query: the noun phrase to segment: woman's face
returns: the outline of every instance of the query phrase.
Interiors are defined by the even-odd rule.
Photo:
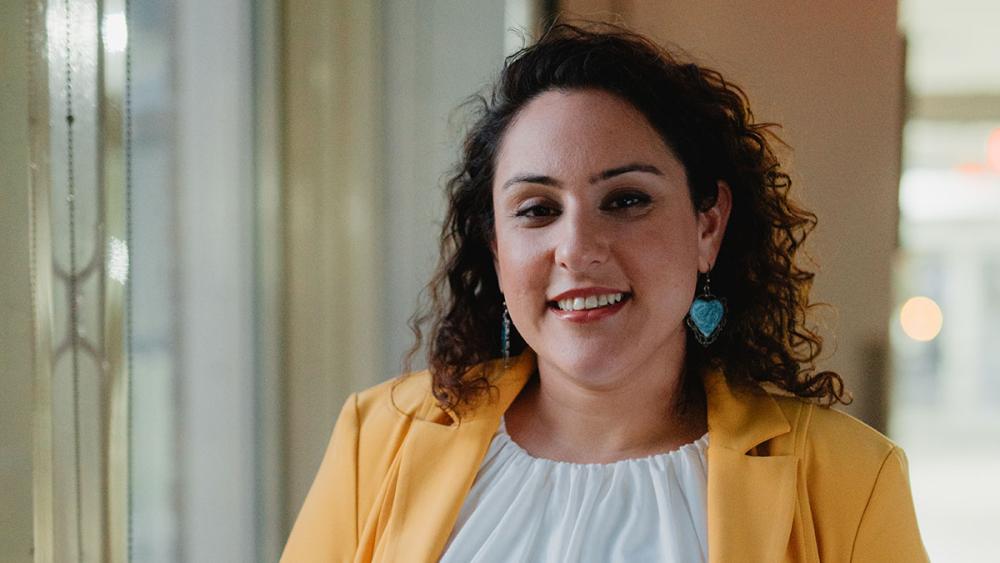
[[[514,326],[538,356],[540,367],[556,369],[597,386],[613,384],[609,378],[684,352],[684,318],[694,296],[699,270],[705,272],[715,260],[728,215],[729,190],[721,183],[719,201],[711,211],[695,214],[683,167],[642,114],[622,98],[597,90],[548,91],[524,106],[507,130],[498,153],[492,194],[496,218],[494,255],[499,280]]]

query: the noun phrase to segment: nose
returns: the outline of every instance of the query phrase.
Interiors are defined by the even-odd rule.
[[[575,212],[567,210],[563,215],[555,251],[555,259],[558,266],[572,272],[586,272],[605,263],[608,259],[609,253],[609,244],[608,235],[602,227],[600,219],[581,212]]]

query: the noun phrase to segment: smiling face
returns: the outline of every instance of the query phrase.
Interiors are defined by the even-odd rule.
[[[493,187],[495,218],[495,259],[499,281],[514,325],[529,346],[537,353],[540,370],[554,369],[596,388],[615,384],[615,376],[684,356],[685,337],[684,318],[694,296],[698,270],[707,271],[715,259],[728,215],[728,189],[721,184],[719,202],[709,212],[695,213],[689,194],[685,170],[644,116],[624,99],[598,90],[544,92],[521,109],[504,135],[497,157]]]

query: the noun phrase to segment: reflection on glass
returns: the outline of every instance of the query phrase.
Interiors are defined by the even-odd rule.
[[[108,276],[112,279],[123,285],[127,282],[129,267],[129,263],[128,246],[126,242],[115,237],[111,237],[109,242],[108,255]]]
[[[123,12],[106,13],[103,20],[103,36],[105,51],[109,53],[124,53],[128,43],[128,28],[126,22],[126,17]]]

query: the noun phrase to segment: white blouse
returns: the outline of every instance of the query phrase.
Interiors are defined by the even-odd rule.
[[[518,562],[694,562],[707,560],[706,479],[708,434],[671,452],[603,464],[583,464],[534,458],[511,439],[502,420],[464,504],[440,561],[469,563]]]

